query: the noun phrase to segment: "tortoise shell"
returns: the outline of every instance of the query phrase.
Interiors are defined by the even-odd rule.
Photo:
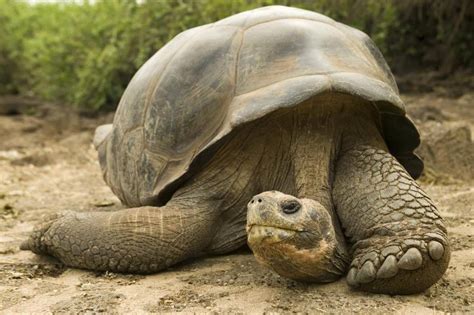
[[[321,14],[300,9],[280,6],[269,6],[237,14],[214,23],[190,29],[181,33],[164,46],[139,69],[124,92],[115,115],[112,132],[107,137],[102,158],[105,180],[124,203],[130,206],[165,204],[177,187],[211,156],[220,142],[238,126],[257,119],[281,108],[296,106],[305,100],[321,93],[334,92],[350,94],[372,102],[380,111],[383,135],[390,151],[415,179],[420,175],[424,165],[412,151],[419,145],[419,133],[408,118],[393,76],[382,55],[368,36],[362,32],[337,22]]]

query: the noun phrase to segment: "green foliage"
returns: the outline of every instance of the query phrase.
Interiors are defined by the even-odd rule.
[[[420,65],[438,70],[443,76],[453,72],[456,68],[467,69],[474,69],[474,0],[458,0],[454,1],[438,0],[400,0],[394,3],[397,14],[396,19],[386,35],[385,41],[387,45],[385,48],[388,53],[389,60],[395,65],[395,69],[415,68]]]
[[[371,36],[390,61],[396,62],[396,57],[401,54],[420,59],[425,57],[416,43],[417,39],[410,35],[411,27],[405,23],[413,20],[413,16],[405,12],[413,11],[413,5],[404,5],[402,1],[362,0],[151,0],[145,1],[123,0],[101,0],[80,4],[72,2],[29,5],[19,0],[0,0],[0,94],[15,93],[30,95],[44,99],[73,105],[83,110],[114,109],[128,82],[139,67],[162,46],[177,34],[186,29],[215,21],[236,13],[265,5],[282,4],[316,11],[327,15],[339,21],[363,30]],[[433,40],[436,44],[451,36],[453,30],[448,28],[449,14],[432,15],[427,13],[436,29]],[[472,32],[460,32],[463,36],[456,36],[449,42],[460,48],[454,53],[462,55],[464,59],[472,60],[472,47],[466,46],[466,39],[472,41]],[[439,12],[450,12],[454,15],[458,10],[451,8],[440,8]],[[421,5],[426,5],[426,1],[418,0]]]
[[[30,11],[26,5],[17,3],[13,0],[0,0],[0,94],[17,92],[18,83],[15,75],[20,71],[19,67],[20,63],[18,61],[21,57],[21,53],[23,50],[23,38],[27,37],[31,29],[26,22],[30,15]]]

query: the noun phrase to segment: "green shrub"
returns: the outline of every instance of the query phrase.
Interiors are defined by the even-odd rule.
[[[455,7],[441,8],[439,12],[449,12],[436,17],[425,9],[429,1],[419,0],[410,5],[402,1],[360,0],[166,0],[154,0],[144,1],[140,4],[133,0],[101,0],[91,3],[78,4],[73,2],[31,5],[17,0],[0,0],[0,94],[15,93],[34,96],[46,100],[73,105],[85,111],[114,108],[129,81],[138,68],[162,46],[180,32],[191,27],[212,22],[236,13],[265,5],[282,4],[318,11],[335,19],[363,30],[370,35],[388,58],[389,63],[396,64],[398,56],[405,55],[415,60],[427,59],[425,49],[417,44],[417,39],[409,23],[419,23],[410,12],[421,5],[430,23],[424,29],[435,29],[428,47],[450,37],[450,28],[446,27],[450,16],[456,15],[458,11]],[[472,32],[463,31],[464,23],[450,43],[456,45],[455,56],[462,56],[461,60],[471,61],[473,48],[465,44],[469,39],[472,44]],[[470,3],[467,12],[473,12]],[[438,4],[444,0],[433,0]]]
[[[17,93],[20,83],[18,79],[21,69],[19,60],[22,58],[23,47],[22,47],[24,38],[31,36],[31,28],[27,22],[31,15],[31,11],[27,5],[10,0],[0,0],[0,94],[13,93]]]

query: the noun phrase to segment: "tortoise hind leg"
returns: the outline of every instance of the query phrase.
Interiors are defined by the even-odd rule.
[[[353,244],[352,249],[353,259],[347,278],[348,285],[367,291],[392,294],[408,294],[420,292],[431,286],[444,274],[449,262],[450,252],[445,228],[437,210],[430,199],[397,161],[386,151],[368,146],[357,146],[343,153],[336,167],[335,187],[333,192],[338,214],[348,239]]]

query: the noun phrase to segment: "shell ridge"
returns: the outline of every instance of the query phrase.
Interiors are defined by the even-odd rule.
[[[315,18],[303,17],[295,17],[288,16],[284,17],[279,17],[269,20],[263,21],[250,25],[245,25],[243,26],[244,30],[247,30],[254,27],[259,25],[276,21],[280,20],[291,19],[298,19],[311,21],[323,23],[333,26],[338,23],[339,22],[337,22],[331,18],[327,17],[327,21],[319,20]],[[314,13],[318,13],[316,12],[310,11],[310,12]]]
[[[299,75],[290,77],[284,80],[277,81],[257,88],[240,94],[236,94],[235,97],[238,97],[243,96],[247,94],[253,93],[261,89],[263,89],[271,86],[275,84],[281,83],[286,81],[304,77],[317,76],[325,76],[329,79],[330,79],[331,87],[330,91],[331,91],[335,90],[333,88],[332,79],[333,78],[329,78],[332,73],[333,74],[355,74],[359,75],[361,74],[357,72],[341,71],[328,71],[324,72],[319,72]],[[389,86],[385,83],[377,79],[372,79],[372,80],[382,83],[383,86]]]
[[[282,20],[303,20],[315,22],[322,23],[332,26],[338,22],[336,22],[333,20],[332,19],[332,23],[330,23],[323,21],[318,20],[304,17],[279,17],[271,20],[265,21],[264,21],[251,25],[244,27],[245,32],[246,31],[254,27],[264,24]]]

